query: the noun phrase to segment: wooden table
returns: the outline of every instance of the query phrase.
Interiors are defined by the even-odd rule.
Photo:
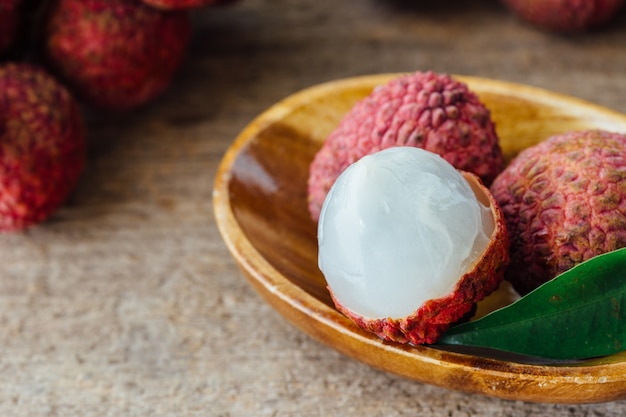
[[[224,246],[213,220],[212,187],[219,160],[235,136],[254,116],[278,100],[298,90],[327,80],[372,73],[427,70],[488,77],[529,84],[576,96],[626,113],[626,13],[622,13],[606,30],[579,36],[560,36],[542,32],[519,22],[495,0],[462,0],[451,2],[384,0],[339,1],[293,0],[243,0],[229,7],[194,12],[194,36],[189,55],[171,88],[154,103],[128,116],[89,115],[89,157],[87,169],[70,201],[47,222],[25,232],[0,236],[0,372],[0,416],[397,416],[410,415],[455,417],[544,415],[556,417],[623,416],[626,402],[585,405],[530,404],[461,393],[414,382],[370,368],[310,339],[279,316],[250,288]]]

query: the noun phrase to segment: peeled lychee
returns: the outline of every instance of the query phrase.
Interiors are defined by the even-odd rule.
[[[318,225],[319,266],[324,275],[336,307],[360,327],[390,341],[415,344],[432,343],[452,324],[471,311],[475,303],[497,288],[503,277],[504,269],[508,261],[508,239],[503,215],[488,191],[474,174],[462,173],[436,154],[415,147],[394,147],[363,157],[344,171],[333,185],[324,203]]]
[[[476,174],[488,185],[503,168],[504,162],[498,138],[489,111],[466,85],[447,75],[417,72],[413,74],[398,77],[387,84],[377,88],[367,97],[357,103],[342,119],[339,125],[329,136],[311,163],[308,181],[308,200],[310,213],[314,221],[318,219],[321,207],[328,191],[340,173],[363,156],[391,147],[406,146],[422,148],[440,155],[458,169]]]
[[[19,11],[22,0],[2,0],[0,3],[0,53],[5,52],[10,47],[14,40],[15,35],[20,17]]]
[[[76,184],[85,163],[85,132],[79,108],[68,91],[42,69],[25,64],[11,64],[0,65],[0,231],[14,231],[23,229],[46,219],[63,203]]]
[[[200,8],[204,7],[213,6],[219,6],[236,1],[238,0],[141,0],[145,3],[153,7],[163,10],[179,10]]]
[[[523,20],[543,29],[559,32],[579,32],[598,27],[609,21],[623,5],[624,0],[502,0],[504,4]]]
[[[47,22],[46,53],[51,64],[78,95],[92,104],[105,109],[120,111],[130,110],[148,102],[157,96],[169,85],[185,54],[191,31],[189,16],[186,12],[171,12],[159,11],[137,0],[55,0]]]
[[[594,256],[626,246],[626,135],[596,130],[565,133],[553,136],[520,153],[493,183],[491,191],[504,212],[511,241],[511,261],[506,276],[518,292],[525,294],[559,274]]]

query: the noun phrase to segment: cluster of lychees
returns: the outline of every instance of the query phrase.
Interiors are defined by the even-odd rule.
[[[129,111],[147,103],[166,89],[184,57],[191,34],[190,9],[226,3],[231,0],[0,0],[0,231],[20,230],[47,219],[74,188],[85,164],[85,125],[82,119],[81,104],[112,111]]]
[[[310,163],[307,187],[309,209],[312,220],[318,222],[319,262],[336,308],[362,328],[390,341],[418,344],[435,342],[448,327],[467,313],[506,278],[520,295],[527,294],[556,276],[593,257],[626,247],[626,134],[604,130],[575,130],[542,138],[507,162],[489,109],[466,84],[449,75],[428,72],[401,75],[376,88],[344,114],[336,128],[328,136]],[[472,199],[441,161],[461,171],[483,205],[487,200],[492,216],[476,215]],[[431,154],[408,152],[396,149],[414,147]],[[467,269],[450,267],[463,258]]]

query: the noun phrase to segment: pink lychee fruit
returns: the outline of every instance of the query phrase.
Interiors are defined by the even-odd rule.
[[[45,220],[63,203],[74,188],[85,164],[86,153],[85,130],[79,107],[69,92],[41,68],[25,64],[8,63],[0,66],[0,231],[18,231]]]
[[[20,17],[20,8],[22,0],[2,0],[0,3],[0,53],[5,52],[13,43],[18,24]]]
[[[79,97],[100,108],[117,111],[127,111],[149,102],[168,87],[185,54],[191,31],[189,16],[186,12],[168,12],[156,10],[137,0],[55,0],[47,22],[46,52],[51,65],[73,89]]]
[[[201,8],[205,7],[214,6],[221,6],[238,1],[239,0],[141,0],[145,3],[153,7],[163,10],[180,10]]]
[[[599,27],[612,19],[623,5],[624,0],[502,0],[504,4],[518,16],[525,21],[546,30],[558,32],[580,32]]]
[[[417,72],[398,77],[372,91],[370,95],[355,104],[351,110],[343,117],[338,126],[327,138],[310,165],[308,184],[308,202],[310,214],[315,222],[318,218],[321,207],[328,191],[340,173],[363,156],[391,147],[400,146],[418,147],[438,154],[458,169],[477,174],[487,186],[503,168],[504,162],[496,130],[489,111],[467,85],[446,74],[438,74],[431,72]]]
[[[525,294],[570,268],[597,255],[626,246],[626,135],[597,130],[569,132],[553,136],[521,152],[496,179],[491,187],[491,191],[504,213],[511,241],[511,261],[506,276],[518,292]]]
[[[437,154],[414,147],[394,147],[365,156],[346,169],[333,185],[324,203],[318,224],[319,266],[324,275],[335,306],[358,326],[388,341],[417,344],[433,343],[453,324],[471,312],[475,304],[497,288],[502,280],[508,257],[509,241],[503,214],[488,190],[474,174],[460,172]]]

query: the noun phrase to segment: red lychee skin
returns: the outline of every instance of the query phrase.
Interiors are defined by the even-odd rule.
[[[194,9],[212,6],[221,6],[235,2],[239,0],[141,0],[145,3],[160,10],[181,10]]]
[[[85,164],[86,149],[84,124],[78,105],[68,91],[42,69],[25,64],[11,64],[0,65],[0,231],[18,231],[45,220],[63,203],[76,184]]]
[[[504,212],[511,241],[511,261],[506,277],[520,294],[525,294],[577,264],[594,256],[626,246],[626,135],[597,131],[570,132],[553,136],[538,144],[521,152],[492,184],[491,191]]]
[[[438,154],[458,169],[476,174],[488,185],[505,166],[498,138],[489,111],[466,85],[445,74],[415,72],[411,74],[398,77],[387,84],[377,88],[367,97],[360,101],[343,117],[338,126],[328,137],[310,165],[308,184],[308,203],[312,220],[317,221],[325,198],[330,188],[340,174],[350,165],[366,155],[394,146],[411,146],[421,148]]]
[[[337,309],[350,319],[363,330],[373,333],[387,341],[417,345],[435,343],[444,332],[454,323],[458,321],[471,312],[475,304],[497,289],[504,278],[504,273],[509,261],[509,247],[510,243],[503,213],[487,188],[482,185],[478,177],[470,173],[462,173],[478,195],[483,195],[489,203],[494,219],[495,226],[490,243],[480,259],[476,261],[473,269],[461,277],[452,292],[444,297],[427,301],[408,317],[402,318],[393,318],[375,319],[364,317],[346,308],[334,295],[332,290],[328,288],[332,299]]]
[[[13,42],[19,19],[19,10],[22,0],[0,0],[0,53],[5,52],[10,47]]]
[[[185,54],[191,31],[189,16],[186,12],[166,12],[157,10],[144,4],[138,0],[58,0],[51,9],[47,24],[46,52],[51,64],[78,95],[93,105],[107,110],[127,111],[147,103],[161,93],[169,85]]]
[[[624,0],[502,0],[504,4],[523,20],[546,30],[558,32],[580,32],[599,27],[609,21],[623,5]]]

